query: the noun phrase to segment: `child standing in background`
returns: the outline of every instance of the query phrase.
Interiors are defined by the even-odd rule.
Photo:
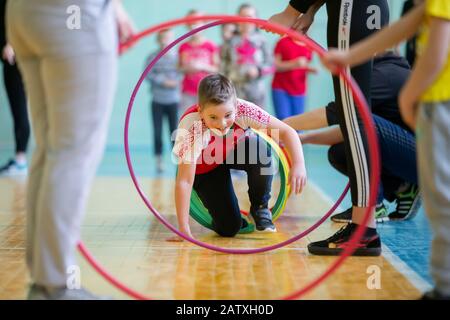
[[[211,73],[217,72],[219,64],[218,48],[213,42],[206,39],[200,32],[191,37],[188,41],[181,45],[179,49],[179,68],[184,73],[184,77],[182,85],[181,114],[183,114],[186,110],[188,108],[197,103],[197,91],[199,83],[204,77]],[[198,10],[190,10],[186,17],[193,17],[202,15]],[[187,25],[190,31],[202,25],[199,22]]]
[[[272,84],[272,97],[276,115],[278,119],[282,119],[303,113],[305,108],[305,99],[307,88],[307,69],[312,58],[312,53],[304,44],[289,37],[283,37],[277,43],[274,51],[276,72]]]
[[[162,141],[162,132],[163,118],[166,117],[169,124],[169,136],[175,131],[178,118],[177,114],[180,101],[180,84],[182,76],[178,69],[178,52],[171,50],[166,54],[156,63],[147,77],[151,85],[151,92],[152,96],[151,111],[153,123],[154,139],[154,152],[157,162],[157,172],[161,174],[164,170],[162,155],[163,148]],[[159,45],[159,49],[151,54],[147,60],[147,65],[157,56],[159,52],[169,45],[173,39],[173,34],[170,30],[166,29],[160,31],[157,36],[157,40]]]
[[[229,56],[227,51],[229,47],[232,38],[239,34],[238,29],[236,24],[232,23],[228,23],[221,26],[221,32],[222,44],[220,47],[220,61],[221,59],[220,67],[220,72],[227,77],[231,76],[230,75],[230,65]]]
[[[230,64],[224,68],[229,71],[229,76],[236,88],[238,96],[255,104],[266,109],[266,89],[264,86],[263,75],[271,69],[272,61],[265,37],[261,33],[257,32],[255,25],[252,23],[240,23],[238,26],[239,34],[233,37],[224,49],[226,58],[222,63]],[[238,11],[238,15],[242,17],[253,18],[257,17],[256,9],[251,4],[242,4]]]

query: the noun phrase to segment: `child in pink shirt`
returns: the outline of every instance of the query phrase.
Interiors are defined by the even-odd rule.
[[[180,69],[184,74],[182,85],[181,114],[189,107],[197,103],[197,89],[200,81],[209,74],[218,71],[219,60],[218,55],[218,48],[213,42],[206,39],[204,37],[200,32],[194,35],[186,42],[180,46],[179,51],[180,62],[179,63]],[[202,14],[195,10],[191,10],[187,15],[187,17],[198,16]],[[189,24],[189,29],[192,30],[200,26],[200,23]]]

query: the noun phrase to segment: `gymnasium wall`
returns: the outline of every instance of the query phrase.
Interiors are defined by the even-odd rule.
[[[261,18],[267,18],[272,14],[281,10],[287,4],[288,0],[250,0],[246,1],[238,0],[170,0],[166,1],[156,0],[123,0],[124,4],[139,30],[163,21],[184,16],[188,10],[195,8],[209,14],[234,14],[241,3],[246,2],[255,5]],[[108,150],[122,148],[124,115],[133,88],[144,67],[145,57],[156,48],[154,36],[145,39],[135,47],[120,58],[120,70],[118,87],[114,109],[112,114],[107,144]],[[150,98],[148,83],[146,83],[137,97],[132,119],[132,126],[130,132],[130,143],[136,148],[143,148],[147,149],[151,147],[151,135],[149,110]],[[13,149],[12,122],[3,84],[3,77],[0,79],[0,162],[10,156]],[[322,69],[319,73],[310,77],[309,82],[309,93],[307,103],[309,109],[322,106],[332,99],[332,90],[331,79],[328,73]],[[310,36],[319,42],[322,46],[326,46],[326,14],[323,7],[317,15],[315,23],[310,32]],[[391,21],[398,18],[404,1],[398,0],[390,0],[391,12]],[[206,31],[206,36],[220,44],[219,27]],[[277,36],[266,34],[272,49]],[[187,31],[184,27],[180,27],[175,30],[176,35],[180,35]],[[270,89],[270,76],[267,80],[268,93]],[[319,65],[316,58],[314,64]],[[270,102],[269,110],[273,110]],[[272,101],[268,95],[268,102]]]

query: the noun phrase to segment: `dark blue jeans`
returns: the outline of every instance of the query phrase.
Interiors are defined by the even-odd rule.
[[[416,155],[416,140],[414,134],[387,120],[373,114],[373,117],[378,137],[381,156],[381,181],[378,199],[377,203],[379,203],[384,199],[391,201],[395,200],[395,195],[400,186],[405,182],[418,185],[418,181]],[[334,168],[343,174],[347,176],[347,167],[345,155],[344,143],[331,146],[328,152],[328,160]]]
[[[176,129],[177,125],[179,103],[167,104],[163,104],[153,101],[151,110],[153,123],[154,139],[154,155],[161,155],[163,150],[162,145],[162,128],[164,117],[166,117],[168,121],[169,127],[169,138]]]
[[[251,210],[258,208],[267,208],[271,195],[271,191],[273,175],[269,174],[272,162],[271,157],[271,151],[264,140],[255,135],[250,136],[240,143],[245,143],[244,148],[237,148],[230,154],[225,162],[208,173],[196,175],[193,187],[212,217],[213,221],[213,229],[220,235],[226,237],[233,237],[238,233],[242,225],[242,220],[238,200],[235,194],[230,173],[230,169],[242,170],[247,173],[249,190],[248,191],[249,198],[251,205]],[[245,155],[237,154],[245,150]]]

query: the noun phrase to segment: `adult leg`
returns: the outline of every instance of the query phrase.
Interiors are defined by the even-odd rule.
[[[6,61],[3,61],[4,82],[14,122],[14,130],[16,146],[16,154],[22,154],[26,153],[30,132],[26,97],[21,75],[19,70],[17,64],[11,65]]]
[[[434,237],[432,242],[431,265],[431,272],[435,285],[436,290],[441,294],[450,297],[450,162],[450,147],[449,143],[450,139],[450,102],[445,103],[425,104],[420,107],[419,111],[417,129],[417,144],[420,184],[423,194],[425,210],[433,230]]]
[[[11,42],[17,53],[19,64],[23,71],[26,87],[30,94],[30,102],[35,102],[36,106],[31,106],[33,123],[44,128],[32,129],[42,132],[43,139],[37,138],[37,152],[33,157],[31,184],[29,188],[35,188],[28,201],[28,215],[34,218],[26,223],[32,225],[31,239],[27,240],[33,243],[30,261],[32,280],[36,283],[47,288],[61,288],[66,286],[68,268],[75,265],[75,246],[79,240],[81,223],[91,182],[102,153],[107,132],[107,126],[113,99],[116,80],[116,34],[114,19],[109,1],[83,2],[82,31],[76,33],[65,28],[54,28],[53,23],[65,25],[66,18],[65,11],[68,3],[62,2],[57,8],[53,1],[32,2],[17,0],[8,2],[8,24]],[[23,43],[27,43],[29,49],[31,53],[24,49]],[[39,108],[45,111],[40,115],[35,115]],[[44,97],[41,101],[37,101],[40,95]]]
[[[367,141],[362,121],[349,88],[343,80],[335,77],[333,80],[337,105],[339,123],[344,137],[344,142],[346,146],[348,171],[351,187],[352,200],[355,216],[353,220],[358,224],[363,221],[365,211],[369,204],[370,186],[370,170]],[[388,6],[386,0],[354,1],[338,1],[327,2],[328,18],[328,47],[336,47],[346,51],[352,44],[369,36],[381,27],[381,19],[389,19]],[[370,103],[370,97],[372,61],[349,70],[359,86],[366,99]],[[379,10],[378,20],[374,20],[373,12],[369,10],[371,6],[376,6]],[[369,227],[375,227],[375,221],[369,221]],[[339,16],[335,12],[340,12]]]

